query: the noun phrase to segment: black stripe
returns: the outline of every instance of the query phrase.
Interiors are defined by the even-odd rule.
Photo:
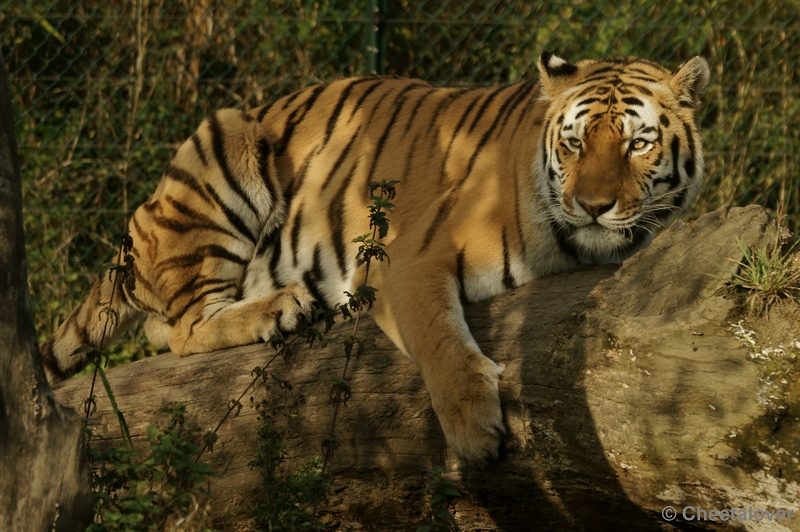
[[[304,204],[301,204],[294,218],[291,232],[290,247],[292,254],[293,266],[297,267],[297,250],[299,243],[300,233]]]
[[[542,162],[546,167],[550,166],[549,154],[547,141],[548,137],[547,133],[551,122],[548,120],[544,126],[540,135],[541,137],[541,146]]]
[[[653,95],[652,91],[651,91],[647,88],[638,84],[634,84],[630,83],[626,85],[629,87],[633,87],[644,95],[652,97]]]
[[[592,75],[579,81],[579,82],[574,84],[572,88],[576,88],[580,86],[597,82],[603,82],[603,84],[607,84],[616,85],[620,84],[620,79],[617,77],[610,77],[604,74],[599,76],[592,74]]]
[[[560,228],[555,220],[550,219],[549,223],[552,233],[558,244],[559,248],[562,252],[576,261],[579,261],[577,248],[568,241],[568,237],[563,236],[564,231]]]
[[[574,120],[576,120],[581,117],[585,115],[591,111],[588,109],[584,109],[576,114],[574,118]]]
[[[286,285],[279,280],[277,269],[280,260],[282,249],[282,234],[280,231],[276,237],[272,256],[269,263],[270,277],[278,288],[282,288]]]
[[[453,102],[466,93],[479,89],[475,88],[467,89],[466,87],[461,89],[455,89],[449,93],[440,101],[428,123],[428,133],[432,132],[439,115],[447,110]]]
[[[501,107],[495,117],[493,122],[483,135],[471,157],[469,162],[466,174],[462,179],[459,186],[468,178],[473,168],[479,154],[482,149],[487,143],[499,123],[501,118],[507,110],[512,109],[511,105],[513,98],[509,98]],[[524,90],[524,84],[517,89],[517,91]],[[519,100],[514,105],[515,108],[521,100]]]
[[[136,284],[136,290],[129,291],[125,285],[123,285],[124,290],[123,293],[128,300],[133,305],[139,310],[147,313],[160,314],[160,311],[154,308],[149,305],[145,305],[135,294],[142,295],[142,292],[146,292],[151,295],[156,293],[148,277],[142,274],[136,262],[133,263],[133,273]]]
[[[327,85],[318,85],[310,89],[311,94],[305,101],[292,111],[288,118],[281,139],[275,144],[275,155],[280,156],[284,154],[288,147],[295,129],[305,118],[308,113],[314,105],[320,95],[327,87]]]
[[[408,100],[404,95],[408,92],[423,85],[415,83],[405,87],[397,96],[392,104],[394,111],[383,132],[377,144],[373,161],[368,175],[370,180],[375,180],[374,176],[378,161],[382,154],[384,147],[399,114]]]
[[[520,89],[518,91],[511,95],[508,101],[513,101],[504,116],[503,121],[499,128],[498,136],[504,130],[509,119],[514,113],[514,112],[521,102],[530,94],[530,90],[535,86],[535,82],[527,82],[520,85]]]
[[[278,206],[279,196],[278,192],[272,179],[269,170],[270,146],[267,139],[263,138],[258,141],[258,153],[259,173],[272,201],[273,206],[272,208],[277,210]]]
[[[149,234],[143,230],[140,224],[136,215],[134,214],[132,221],[135,228],[138,234],[138,238],[142,240],[144,243],[149,245],[152,244],[152,240]],[[134,250],[135,252],[137,248],[135,246]]]
[[[438,91],[440,89],[431,88],[424,94],[418,99],[410,113],[409,117],[410,117],[406,124],[405,133],[407,134],[412,126],[415,122],[415,118],[419,109],[424,101],[431,95]]]
[[[585,88],[580,92],[576,95],[576,99],[588,95],[586,94],[595,93],[599,95],[603,95],[609,92],[609,90],[607,87],[599,86],[591,86]]]
[[[660,165],[663,158],[663,150],[659,151],[658,155],[655,161],[653,162],[652,167],[656,170]]]
[[[345,178],[331,203],[328,214],[329,224],[331,228],[331,238],[338,264],[342,277],[346,277],[347,271],[345,256],[346,252],[346,244],[344,234],[343,212],[345,203],[347,189],[358,166],[358,161],[357,159],[351,170]]]
[[[669,177],[657,179],[653,181],[653,187],[661,183],[667,183],[670,189],[673,189],[679,186],[680,182],[679,163],[679,152],[680,142],[678,137],[674,135],[671,145],[671,149],[673,160],[673,170]]]
[[[212,113],[208,119],[210,127],[214,154],[217,158],[217,162],[228,185],[242,200],[254,214],[258,214],[258,210],[250,198],[243,190],[236,176],[234,176],[229,167],[226,155],[222,129],[216,113]]]
[[[168,196],[165,200],[179,213],[186,217],[190,218],[195,221],[190,222],[182,221],[166,216],[153,215],[153,220],[155,224],[162,228],[179,233],[186,233],[193,230],[199,230],[217,232],[227,235],[235,239],[237,235],[213,222],[203,214]]]
[[[626,73],[630,78],[638,81],[642,81],[650,83],[657,83],[659,82],[655,78],[643,76],[639,76],[631,75]]]
[[[217,285],[221,283],[228,284],[232,283],[230,279],[211,279],[201,278],[200,274],[195,274],[193,277],[176,290],[172,292],[171,297],[166,302],[166,310],[169,311],[177,299],[182,296],[188,294],[192,294],[196,292],[200,289],[209,285]]]
[[[262,122],[264,118],[274,104],[274,102],[270,102],[262,107],[259,111],[257,117],[258,122]]]
[[[288,185],[284,193],[284,203],[287,207],[291,205],[291,202],[295,192],[300,190],[303,184],[312,160],[318,152],[316,148],[310,151],[305,158],[300,168]]]
[[[352,147],[361,131],[361,125],[360,125],[344,149],[335,162],[332,168],[328,174],[321,188],[322,192],[326,189],[333,179],[339,169],[346,159]]]
[[[419,252],[422,253],[430,244],[433,238],[435,232],[439,225],[448,217],[450,212],[457,201],[457,196],[460,189],[470,175],[479,154],[481,150],[487,143],[506,111],[512,108],[511,103],[516,99],[510,98],[505,101],[496,115],[494,120],[490,127],[485,131],[470,159],[466,173],[450,191],[440,207],[432,224],[428,227]],[[521,91],[525,88],[523,83],[516,91]],[[514,105],[518,105],[521,100],[517,99]]]
[[[635,110],[631,109],[626,109],[625,112],[625,114],[639,118],[639,115]]]
[[[201,161],[204,166],[208,166],[206,155],[201,143],[200,139],[196,132],[191,135],[191,140],[198,155]]]
[[[276,238],[280,236],[280,228],[275,228],[271,233],[264,235],[261,241],[258,245],[256,253],[256,256],[260,256],[264,255],[269,248],[275,244]]]
[[[661,123],[664,127],[669,127],[670,123],[669,119],[668,118],[665,114],[661,114],[659,118],[659,119]]]
[[[320,245],[318,244],[315,248],[313,256],[313,261],[311,270],[306,271],[303,275],[303,281],[309,291],[316,301],[327,306],[327,301],[324,297],[319,287],[319,283],[323,278],[323,274],[321,266],[320,253]]]
[[[595,102],[600,101],[600,98],[594,97],[590,98],[588,98],[581,101],[576,104],[578,106],[588,105]]]
[[[353,88],[358,85],[373,80],[374,78],[365,77],[367,78],[360,78],[352,81],[343,89],[340,97],[336,105],[327,122],[325,138],[320,149],[323,149],[328,143],[332,135],[343,108],[351,93]]]
[[[451,146],[457,134],[463,126],[472,110],[479,100],[485,95],[480,94],[469,103],[465,111],[457,124],[453,134],[450,141],[450,146]],[[475,123],[474,122],[469,131],[471,132],[474,127]],[[476,115],[476,118],[479,118],[479,115]],[[449,146],[448,149],[449,152]]]
[[[185,315],[187,311],[197,304],[202,303],[207,296],[217,293],[223,293],[232,289],[237,289],[237,282],[226,282],[225,284],[215,287],[213,287],[195,294],[188,302],[179,309],[176,309],[168,314],[169,318],[177,322]],[[170,302],[168,306],[171,306],[175,302],[176,296]],[[200,320],[196,320],[195,323],[202,320],[202,313]],[[220,282],[218,279],[213,282]],[[195,287],[188,287],[189,290]]]
[[[431,243],[435,232],[439,228],[441,224],[448,216],[456,200],[456,197],[458,185],[451,188],[449,195],[443,199],[438,211],[432,223],[427,229],[420,249],[418,253],[423,253]]]
[[[622,99],[623,102],[629,105],[644,107],[643,101],[639,99],[634,97],[627,97]]]
[[[457,256],[457,281],[459,285],[460,297],[461,301],[467,301],[466,291],[465,276],[465,267],[464,263],[465,257],[465,247]]]
[[[501,87],[493,90],[487,97],[479,109],[467,133],[472,133],[482,117],[491,103],[498,95],[504,91],[508,87]]]
[[[503,227],[502,235],[503,253],[503,285],[508,290],[514,289],[517,285],[512,274],[510,266],[510,254],[508,246],[505,227]]]
[[[458,133],[465,123],[472,109],[483,96],[484,95],[479,95],[469,103],[464,113],[463,113],[452,134],[443,158],[440,174],[439,183],[443,183],[445,181],[446,173],[446,169],[450,154]]]
[[[695,162],[696,156],[694,142],[694,138],[689,124],[684,122],[683,124],[685,132],[687,139],[688,146],[690,154],[685,163],[685,167],[687,175],[690,179],[694,179],[695,169]]]
[[[513,174],[513,180],[515,196],[515,201],[514,205],[515,209],[515,221],[521,249],[522,259],[525,260],[526,252],[526,242],[524,237],[524,233],[521,222],[520,201],[517,173]]]
[[[368,117],[367,117],[361,122],[369,124],[373,123],[376,114],[381,105],[388,95],[395,91],[396,87],[391,87],[385,92],[381,95],[377,102],[372,108]]]
[[[406,157],[406,162],[404,172],[400,175],[406,176],[410,175],[414,157],[416,153],[416,149],[420,136],[419,131],[414,137]]]
[[[616,66],[605,66],[592,71],[589,75],[594,76],[617,70],[619,68]]]
[[[361,109],[361,107],[366,99],[380,86],[384,83],[384,80],[378,80],[377,82],[366,89],[360,96],[352,110],[349,118],[348,123],[352,120],[356,112]]]
[[[58,365],[58,361],[54,355],[53,350],[55,336],[52,336],[42,344],[41,343],[40,351],[42,355],[42,361],[44,366],[60,381],[65,380],[68,376]]]
[[[512,130],[511,138],[515,138],[517,130],[522,123],[525,116],[526,116],[530,109],[534,108],[538,98],[530,97],[522,111],[519,115],[518,119],[513,131]],[[534,124],[535,125],[541,126],[542,124],[541,120],[537,120]],[[538,84],[534,84],[534,88],[541,88]],[[537,94],[541,91],[537,91],[536,94]]]
[[[156,274],[161,274],[165,270],[174,268],[183,269],[202,263],[205,259],[210,257],[224,259],[242,265],[246,265],[249,261],[231,252],[219,245],[214,244],[196,248],[192,253],[175,256],[158,263]]]
[[[213,187],[208,183],[206,183],[206,192],[210,195],[226,217],[230,224],[234,227],[244,236],[254,244],[256,243],[257,237],[250,229],[242,218],[222,200]]]
[[[308,89],[301,89],[292,94],[288,96],[282,108],[282,111],[285,111],[291,103],[307,90]]]
[[[182,183],[192,190],[205,201],[210,204],[213,204],[212,199],[208,196],[197,178],[189,172],[170,164],[164,171],[163,176]]]

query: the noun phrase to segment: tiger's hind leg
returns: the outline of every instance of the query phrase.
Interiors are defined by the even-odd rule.
[[[187,312],[169,331],[169,345],[172,351],[181,356],[211,351],[269,340],[284,331],[291,331],[295,329],[300,319],[310,317],[313,311],[315,299],[301,283],[293,282],[273,295],[233,302],[208,300],[200,302],[193,307],[194,312]]]
[[[114,287],[114,278],[118,273],[102,275],[95,283],[85,297],[51,337],[39,346],[43,364],[48,381],[52,384],[62,381],[78,372],[89,363],[92,349],[104,349],[125,329],[141,315],[140,311],[130,304],[122,283]]]

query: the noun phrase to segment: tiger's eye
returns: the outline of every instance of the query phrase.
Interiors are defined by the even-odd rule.
[[[638,150],[644,149],[646,146],[650,144],[647,140],[642,139],[638,138],[640,139],[635,139],[631,144],[631,149],[635,151]]]
[[[582,144],[581,140],[576,138],[571,138],[567,140],[571,146],[575,148],[579,148],[583,145]]]

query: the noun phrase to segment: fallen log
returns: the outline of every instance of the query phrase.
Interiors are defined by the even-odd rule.
[[[741,244],[757,247],[770,235],[768,216],[760,207],[714,211],[691,223],[677,222],[621,267],[599,266],[539,279],[494,300],[466,306],[467,321],[483,352],[506,367],[500,386],[508,434],[501,459],[482,468],[463,463],[448,449],[414,363],[398,352],[369,318],[362,322],[361,332],[375,344],[351,363],[348,375],[352,395],[336,421],[339,446],[329,467],[333,490],[322,515],[326,521],[347,530],[413,530],[418,525],[425,468],[447,467],[462,495],[450,504],[461,530],[749,530],[768,520],[772,530],[800,530],[800,513],[787,520],[788,510],[800,511],[800,379],[796,378],[800,345],[800,308],[794,302],[774,306],[768,318],[746,317],[740,300],[726,287],[725,271],[742,258]],[[170,401],[187,404],[187,421],[202,431],[213,429],[226,412],[230,401],[247,389],[254,366],[263,367],[274,351],[263,344],[180,358],[168,353],[107,371],[108,378],[135,440],[160,416],[159,410]],[[220,427],[218,443],[205,459],[226,473],[211,484],[213,526],[220,530],[248,530],[250,509],[258,493],[259,476],[246,465],[255,456],[257,413],[253,405],[277,392],[260,384],[245,396],[241,410]],[[318,454],[332,422],[331,379],[340,376],[345,358],[339,344],[326,347],[297,347],[288,364],[278,359],[267,368],[277,379],[290,383],[298,412],[288,439],[293,467]],[[59,384],[55,393],[63,403],[78,408],[89,392],[89,375]],[[112,439],[119,429],[102,389],[96,415]],[[667,505],[677,509],[677,518],[669,521],[661,514]],[[350,323],[337,324],[331,334],[348,334]],[[701,520],[711,510],[718,510],[716,520]]]

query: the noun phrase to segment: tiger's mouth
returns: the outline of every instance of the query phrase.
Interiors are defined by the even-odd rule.
[[[561,237],[568,247],[572,248],[582,262],[596,263],[619,262],[639,249],[648,245],[652,238],[652,229],[637,223],[627,227],[609,227],[596,221],[592,221],[586,225],[578,226],[566,224],[560,229]]]

